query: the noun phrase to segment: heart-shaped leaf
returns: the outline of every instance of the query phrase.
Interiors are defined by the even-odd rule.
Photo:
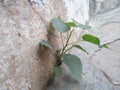
[[[81,61],[77,56],[70,54],[66,54],[64,55],[63,56],[63,62],[67,65],[71,72],[74,77],[79,81],[81,80],[82,74],[82,65]]]
[[[61,32],[66,32],[70,30],[70,27],[65,24],[60,18],[53,18],[51,21],[53,26],[56,31]]]
[[[100,42],[99,38],[89,34],[86,34],[82,36],[82,38],[83,40],[97,45],[100,46]]]
[[[84,30],[88,30],[92,27],[90,26],[81,24],[78,22],[74,20],[72,21],[77,25],[75,26]]]
[[[87,25],[86,25],[81,24],[77,25],[77,27],[82,29],[85,30],[89,30],[91,27]]]
[[[68,22],[64,24],[68,25],[66,26],[72,27],[76,27],[77,25],[73,22]]]
[[[75,47],[83,51],[88,54],[89,54],[82,46],[78,45],[74,45],[73,47]]]
[[[49,48],[53,48],[52,47],[49,42],[45,41],[46,40],[42,40],[41,39],[40,44]]]

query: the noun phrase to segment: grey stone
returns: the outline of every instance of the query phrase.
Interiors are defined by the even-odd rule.
[[[86,23],[93,27],[88,31],[76,30],[73,36],[73,41],[79,38],[79,34],[90,33],[99,37],[101,41],[101,44],[107,44],[111,49],[101,49],[99,50],[97,46],[84,42],[79,43],[88,50],[89,54],[90,55],[86,55],[86,54],[74,48],[70,52],[75,54],[81,58],[83,65],[83,77],[80,83],[79,83],[72,77],[70,73],[65,70],[63,75],[62,75],[60,80],[55,77],[55,80],[49,88],[51,90],[91,90],[120,90],[120,32],[120,0],[58,0],[4,0],[0,0],[0,90],[46,90],[42,88],[46,85],[46,84],[50,76],[55,62],[55,58],[53,54],[50,50],[43,50],[41,55],[39,51],[39,41],[42,39],[48,40],[47,36],[48,34],[49,24],[50,20],[54,17],[61,16],[65,21],[65,19],[69,21],[72,19],[74,19],[79,22],[84,24]],[[50,40],[53,45],[57,47],[59,46],[60,41],[52,37]]]
[[[94,16],[93,17],[96,15],[108,12],[119,7],[120,7],[120,1],[118,0],[90,0],[90,16]]]

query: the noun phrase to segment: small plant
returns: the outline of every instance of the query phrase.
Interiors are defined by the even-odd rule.
[[[74,47],[78,48],[78,49],[83,51],[84,52],[88,54],[88,53],[83,47],[78,44],[77,43],[81,41],[84,41],[89,42],[95,44],[101,48],[102,47],[106,47],[106,48],[108,47],[104,45],[100,45],[100,41],[99,38],[94,36],[90,34],[84,34],[78,41],[71,43],[73,44],[69,43],[69,42],[71,38],[73,31],[74,33],[75,28],[80,28],[84,30],[87,30],[91,28],[90,26],[84,25],[79,23],[74,20],[71,22],[64,22],[63,19],[62,21],[60,17],[56,18],[53,18],[51,21],[53,27],[56,31],[60,32],[61,40],[62,48],[60,49],[56,49],[55,47],[51,46],[49,42],[44,40],[40,41],[40,44],[49,48],[55,52],[56,60],[56,65],[55,65],[53,70],[55,74],[55,75],[59,76],[60,75],[62,71],[60,65],[61,67],[62,62],[63,63],[68,66],[68,67],[70,70],[72,75],[79,81],[81,80],[82,74],[82,64],[80,58],[72,54],[68,54],[68,51]],[[67,38],[65,43],[63,40],[63,33],[66,33],[67,34],[66,38]]]

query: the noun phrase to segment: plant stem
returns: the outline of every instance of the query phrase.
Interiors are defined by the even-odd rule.
[[[63,47],[63,48],[60,54],[58,55],[57,56],[57,66],[60,66],[63,60],[62,59],[62,55],[66,53],[66,51],[65,50],[68,45],[70,39],[73,31],[74,31],[74,29],[69,32],[71,33],[67,33],[67,40],[64,46]],[[61,42],[63,39],[62,38],[62,34],[61,37]]]
[[[81,36],[83,32],[83,29],[82,31],[79,36],[79,37],[76,41],[69,44],[67,45],[73,45],[67,49],[66,49],[64,53],[65,53],[71,49],[72,49],[75,44],[83,40],[78,39],[81,37]]]
[[[74,42],[68,44],[70,45],[74,45],[79,42],[84,41],[80,39],[82,35],[84,30],[82,30],[81,33],[80,32],[78,39]]]
[[[69,35],[69,32],[67,32],[67,39]]]
[[[72,46],[81,41],[83,40],[78,40],[76,41],[71,43],[68,45],[72,45]]]
[[[64,53],[65,53],[71,49],[72,49],[74,45],[72,45],[72,46],[67,49],[66,49]]]
[[[60,31],[60,35],[62,46],[64,47],[63,37],[61,32]]]
[[[62,50],[62,52],[60,56],[60,57],[66,52],[64,52],[66,48],[67,47],[71,36],[73,31],[74,31],[74,28],[71,32],[70,30],[70,33],[68,37],[65,45]]]

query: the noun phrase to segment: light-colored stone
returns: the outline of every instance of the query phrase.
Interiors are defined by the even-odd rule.
[[[89,51],[89,56],[75,48],[70,52],[75,54],[81,58],[83,65],[83,78],[80,83],[80,85],[71,81],[67,82],[68,81],[65,77],[69,76],[69,73],[59,81],[58,79],[57,82],[59,83],[56,87],[54,82],[48,90],[55,90],[74,90],[89,90],[120,90],[120,45],[119,47],[120,41],[120,1],[118,0],[58,0],[4,0],[0,0],[0,90],[45,90],[41,89],[46,85],[47,80],[49,79],[54,62],[54,57],[53,53],[49,50],[44,50],[40,53],[39,45],[39,41],[42,39],[48,40],[48,30],[50,30],[49,25],[50,20],[54,17],[61,16],[65,20],[70,21],[72,18],[79,22],[84,24],[88,24],[92,26],[91,30],[89,31],[76,30],[73,36],[73,41],[78,38],[80,33],[84,34],[85,33],[91,33],[99,37],[102,45],[107,43],[110,49],[106,49],[98,50],[97,46],[84,42],[79,43]],[[49,39],[52,44],[59,47],[59,40],[50,37]],[[66,73],[66,71],[63,72]]]
[[[75,20],[76,20],[81,23],[85,24],[86,22],[87,20],[88,22],[89,16],[89,1],[87,0],[82,1],[84,0],[63,0],[67,9],[67,16],[68,20],[74,19]]]
[[[53,54],[48,50],[42,51],[42,55],[39,54],[41,54],[39,46],[39,41],[42,39],[48,39],[47,36],[49,28],[49,23],[51,18],[59,16],[63,17],[64,16],[66,11],[62,1],[58,1],[54,0],[52,1],[46,0],[48,1],[37,0],[34,4],[34,0],[3,0],[1,1],[0,2],[0,50],[0,90],[42,90],[42,89],[46,84],[51,74],[54,63],[55,58]]]
[[[120,85],[120,53],[119,55],[120,51],[119,53],[120,48],[119,45],[120,41],[116,42],[118,43],[114,43],[110,45],[110,47],[119,46],[115,48],[114,48],[111,50],[102,49],[102,50],[97,53],[96,54],[93,58],[92,57],[91,63],[101,70],[112,84],[116,85]],[[107,51],[107,55],[106,53]]]
[[[99,71],[103,74],[101,75],[103,76],[97,75],[99,78],[102,77],[101,80],[99,80],[95,87],[92,89],[84,89],[87,90],[109,90],[120,89],[120,66],[120,46],[119,48],[120,40],[120,20],[120,12],[119,14],[120,8],[120,4],[119,0],[90,0],[90,19],[89,23],[92,27],[92,30],[88,32],[99,37],[101,41],[101,44],[107,44],[110,49],[105,49],[105,48],[98,50],[98,47],[92,46],[94,45],[89,44],[89,46],[86,46],[88,51],[90,51],[90,55],[88,57],[87,55],[88,59],[87,61],[82,57],[85,61],[90,63],[93,67],[99,69],[94,72]],[[85,66],[86,68],[86,64],[84,64]],[[99,82],[104,81],[101,83]],[[104,85],[101,84],[104,83]],[[90,71],[92,70],[87,70]],[[94,78],[93,81],[95,80]],[[92,83],[90,80],[89,81]],[[84,43],[83,45],[85,45]],[[88,80],[87,81],[88,83]],[[106,82],[108,83],[105,83]],[[98,88],[95,88],[96,87]]]

